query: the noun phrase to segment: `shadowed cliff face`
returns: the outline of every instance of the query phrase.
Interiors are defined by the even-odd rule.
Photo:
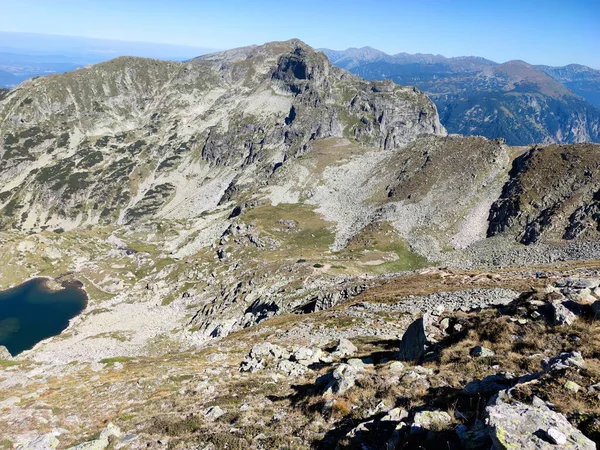
[[[501,197],[491,208],[489,220],[488,236],[506,232],[516,234],[520,243],[529,244],[542,240],[579,239],[593,240],[598,238],[600,230],[600,183],[599,179],[600,171],[600,145],[590,144],[580,144],[569,146],[534,147],[515,160],[509,174],[510,180],[505,184]]]
[[[211,180],[222,179],[218,187],[210,186],[215,198],[220,198],[231,181],[242,174],[248,185],[263,185],[277,165],[308,151],[313,140],[332,137],[347,137],[361,144],[377,148],[394,149],[404,145],[422,133],[445,134],[433,103],[420,91],[384,83],[367,82],[331,65],[326,57],[296,40],[208,55],[183,63],[124,57],[75,72],[28,81],[12,91],[0,103],[0,204],[3,226],[31,229],[71,228],[85,224],[127,223],[163,213],[167,204],[174,199],[185,202],[207,187],[209,171]],[[210,201],[196,203],[186,211],[193,217],[217,205],[212,196]]]

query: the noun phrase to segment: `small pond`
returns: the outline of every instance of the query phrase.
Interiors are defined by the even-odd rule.
[[[76,316],[84,310],[87,304],[87,295],[78,281],[63,283],[63,288],[59,290],[52,290],[47,287],[47,279],[41,278],[35,278],[9,290],[0,291],[0,345],[4,345],[13,356],[31,348],[39,342],[49,337],[58,335],[69,326],[69,320]]]

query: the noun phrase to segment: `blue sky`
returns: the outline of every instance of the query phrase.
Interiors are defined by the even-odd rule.
[[[43,33],[136,41],[165,43],[222,49],[298,37],[313,46],[340,49],[351,47],[371,46],[390,53],[438,53],[446,56],[477,55],[501,62],[513,59],[522,59],[534,64],[562,65],[575,62],[600,69],[600,0],[430,0],[394,1],[366,0],[328,1],[324,0],[284,1],[256,1],[224,0],[211,2],[186,0],[0,0],[0,31]]]

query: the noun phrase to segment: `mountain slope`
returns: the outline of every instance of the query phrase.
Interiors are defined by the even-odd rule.
[[[581,65],[575,64],[571,64],[566,66],[561,67],[541,66],[536,66],[543,72],[568,87],[571,91],[585,99],[596,108],[600,109],[600,71]]]
[[[488,68],[478,73],[464,76],[459,79],[454,78],[431,87],[437,93],[431,96],[437,102],[442,119],[451,131],[463,134],[478,134],[490,137],[505,137],[508,143],[515,145],[523,145],[534,143],[596,142],[600,141],[600,111],[571,92],[563,85],[523,61],[512,61],[504,64]]]
[[[572,239],[598,240],[600,234],[600,145],[588,144],[581,144],[572,146],[564,146],[554,145],[542,148],[534,147],[516,159],[510,172],[510,179],[505,185],[501,196],[494,204],[490,211],[488,235],[492,236],[504,232],[516,233],[520,242],[526,244],[534,243],[542,239],[549,240]]]
[[[452,58],[430,55],[388,55],[371,52],[377,56],[360,60],[361,54],[350,48],[347,52],[326,51],[334,63],[346,68],[366,79],[390,79],[399,84],[416,86],[426,92],[436,102],[442,122],[450,132],[471,135],[482,135],[488,138],[505,138],[510,145],[526,145],[534,143],[600,142],[600,111],[581,97],[594,101],[595,84],[594,71],[580,66],[568,66],[564,69],[535,67],[521,61],[511,61],[500,65],[483,59],[474,57]],[[569,90],[570,86],[580,86],[576,92]]]
[[[4,226],[32,229],[60,227],[66,229],[85,224],[122,224],[149,217],[193,217],[216,207],[228,188],[232,190],[246,178],[247,184],[261,185],[284,161],[307,152],[311,141],[329,137],[348,137],[362,144],[391,150],[405,144],[421,133],[446,133],[439,123],[434,105],[419,91],[386,83],[369,83],[331,66],[325,57],[296,40],[236,50],[195,59],[185,64],[137,58],[121,58],[67,74],[36,79],[22,84],[0,103],[0,180],[5,185],[0,191]]]

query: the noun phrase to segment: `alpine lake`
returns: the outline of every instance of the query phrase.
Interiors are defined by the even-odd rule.
[[[81,313],[87,305],[87,295],[81,283],[77,281],[63,282],[60,289],[49,288],[48,278],[33,278],[16,287],[0,292],[0,345],[6,347],[13,357],[33,347],[39,342],[50,337],[58,335],[68,327],[70,319]]]

